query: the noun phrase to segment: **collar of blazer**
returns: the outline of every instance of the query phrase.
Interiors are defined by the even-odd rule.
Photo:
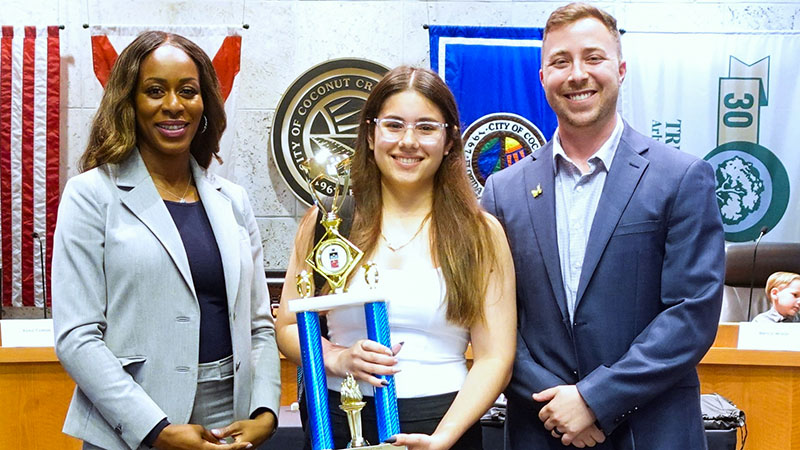
[[[648,139],[631,128],[626,122],[615,157],[606,179],[605,186],[596,211],[603,213],[596,215],[591,228],[586,250],[576,298],[577,308],[596,267],[615,229],[649,162],[645,154],[649,147]],[[544,261],[559,261],[555,215],[554,175],[552,149],[552,141],[533,153],[523,169],[524,177],[523,187],[533,228]],[[569,323],[569,315],[567,309],[560,264],[545,264],[550,282],[565,323]],[[541,185],[542,194],[535,197],[528,191]]]
[[[171,216],[160,196],[140,155],[136,148],[127,159],[112,168],[114,182],[120,190],[119,196],[121,201],[153,234],[161,243],[181,274],[196,300],[196,293],[183,242]],[[223,186],[222,180],[199,166],[194,159],[190,158],[191,167],[198,194],[202,202],[216,239],[223,267],[229,308],[232,312],[238,292],[241,267],[241,258],[248,258],[250,254],[244,254],[240,249],[240,234],[239,229],[245,227],[241,213],[237,211]]]

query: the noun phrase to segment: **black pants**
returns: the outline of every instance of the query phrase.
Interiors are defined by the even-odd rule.
[[[398,411],[400,423],[400,429],[402,433],[417,433],[432,434],[454,400],[457,392],[418,398],[398,399]],[[351,439],[346,414],[339,408],[340,396],[338,392],[328,390],[328,401],[335,449],[344,449]],[[372,445],[379,444],[376,415],[373,396],[364,396],[365,406],[361,411],[363,436]],[[456,450],[482,450],[482,433],[479,421],[470,427],[451,449]],[[311,450],[310,427],[306,426],[307,414],[304,396],[301,400],[301,414],[305,436],[305,443],[304,450]]]

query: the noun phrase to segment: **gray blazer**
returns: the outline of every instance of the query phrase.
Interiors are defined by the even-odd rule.
[[[56,354],[77,385],[63,429],[65,433],[106,449],[136,449],[155,425],[166,416],[172,423],[187,423],[192,412],[197,382],[200,311],[182,239],[137,150],[124,163],[103,165],[68,180],[60,204],[54,240],[52,293]],[[278,413],[280,396],[280,366],[263,267],[261,239],[245,189],[206,171],[191,160],[194,179],[219,247],[227,293],[234,362],[234,418],[244,419],[261,406]]]

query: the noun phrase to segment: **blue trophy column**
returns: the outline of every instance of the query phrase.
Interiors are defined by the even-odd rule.
[[[298,324],[305,392],[312,445],[312,450],[330,450],[334,448],[328,405],[327,385],[320,336],[320,329],[318,313],[314,311],[307,311],[296,314]]]
[[[389,382],[387,386],[374,389],[374,396],[378,428],[378,435],[381,442],[400,432],[394,377],[390,375],[375,375]],[[368,338],[385,346],[391,348],[390,332],[386,305],[383,301],[364,304]]]

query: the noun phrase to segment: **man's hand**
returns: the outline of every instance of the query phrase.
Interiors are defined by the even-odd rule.
[[[161,450],[192,450],[196,449],[205,450],[242,450],[248,448],[246,443],[240,443],[226,444],[214,436],[210,431],[199,425],[188,424],[180,425],[170,424],[160,432],[154,444],[155,448]]]
[[[273,434],[276,427],[276,419],[274,414],[270,411],[265,411],[253,419],[237,421],[224,428],[211,430],[213,436],[220,440],[228,437],[232,437],[235,443],[247,444],[245,448],[257,447],[264,442]]]
[[[594,447],[596,444],[605,442],[605,435],[597,426],[593,424],[577,435],[575,439],[570,443],[577,448]],[[563,442],[563,436],[562,438],[562,444]],[[568,443],[563,445],[569,445]]]
[[[594,414],[585,402],[575,385],[561,385],[533,394],[534,401],[547,404],[539,411],[539,417],[547,430],[551,431],[554,437],[560,438],[564,445],[570,445],[580,433],[594,424],[596,418]]]

